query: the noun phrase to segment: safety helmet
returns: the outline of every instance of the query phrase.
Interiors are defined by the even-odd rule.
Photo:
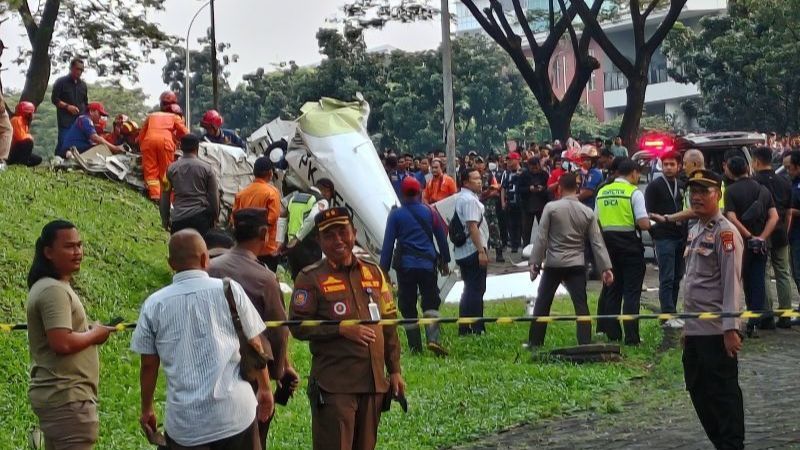
[[[127,120],[121,124],[121,135],[131,135],[139,131],[139,126],[135,121]]]
[[[30,115],[34,113],[36,109],[35,105],[31,102],[25,101],[21,101],[16,105],[15,114],[18,115]]]
[[[114,122],[114,126],[122,125],[125,122],[129,120],[128,116],[123,114],[118,114],[115,118],[113,124]]]
[[[211,126],[215,128],[221,128],[224,122],[223,118],[218,111],[212,109],[207,111],[203,116],[199,124],[204,127],[207,126]]]
[[[177,97],[175,93],[171,91],[166,91],[161,94],[159,98],[162,108],[167,105],[172,104],[176,104],[178,101]]]
[[[183,116],[183,112],[181,107],[176,103],[174,103],[166,106],[164,112],[167,112],[182,116]]]
[[[594,145],[587,144],[582,146],[578,154],[581,159],[587,159],[585,158],[591,159],[599,157],[599,153],[597,149]]]

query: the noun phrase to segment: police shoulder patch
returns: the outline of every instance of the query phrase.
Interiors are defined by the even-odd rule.
[[[735,249],[735,242],[734,235],[733,231],[720,231],[720,237],[722,244],[723,250],[727,253],[733,252]]]
[[[310,294],[308,290],[304,289],[295,289],[292,295],[292,306],[298,308],[302,309],[308,306],[310,301]]]

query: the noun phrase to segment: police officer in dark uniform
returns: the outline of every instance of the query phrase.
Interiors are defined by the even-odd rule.
[[[375,448],[380,415],[392,398],[404,398],[405,384],[401,375],[400,358],[400,345],[395,326],[370,325],[295,327],[290,329],[295,338],[309,341],[312,359],[308,390],[311,405],[313,448],[317,450],[339,449],[344,450],[371,450]],[[290,320],[372,320],[396,318],[396,309],[389,284],[379,266],[354,256],[355,231],[348,210],[344,208],[332,208],[317,214],[315,220],[319,236],[319,243],[326,258],[303,269],[296,279],[291,301]]]
[[[708,437],[717,449],[743,449],[745,431],[742,393],[738,383],[738,367],[737,354],[741,349],[740,321],[737,317],[711,320],[687,320],[683,329],[684,337],[683,363],[686,386],[700,421]],[[735,226],[721,214],[718,203],[721,196],[722,178],[713,172],[699,169],[691,174],[688,181],[691,208],[700,220],[690,229],[687,244],[684,308],[687,313],[722,312],[736,312],[740,309],[742,297],[742,270],[743,240]]]

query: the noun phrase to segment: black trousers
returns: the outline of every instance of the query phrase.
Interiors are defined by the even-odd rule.
[[[498,224],[498,228],[500,237],[500,247],[504,248],[508,246],[509,239],[508,238],[507,215],[505,210],[501,208],[501,207],[498,201],[496,212]]]
[[[408,268],[410,269],[397,269],[398,293],[398,306],[403,318],[418,318],[417,302],[418,292],[421,299],[421,305],[424,317],[438,317],[438,311],[441,304],[437,282],[438,276],[435,269]],[[406,325],[405,328],[410,350],[422,351],[421,335],[419,325]],[[428,325],[426,329],[426,338],[428,342],[439,342],[439,325]]]
[[[544,268],[540,280],[537,298],[534,307],[534,316],[548,316],[558,285],[563,283],[569,293],[574,306],[576,315],[590,315],[587,299],[586,285],[587,281],[585,269],[582,265],[573,267],[553,268]],[[532,322],[529,333],[529,345],[534,346],[543,346],[547,328],[547,323]],[[591,322],[581,320],[577,325],[577,340],[579,345],[589,344],[591,340]]]
[[[213,221],[210,213],[206,211],[195,215],[188,218],[177,221],[173,221],[171,225],[171,232],[172,234],[185,229],[194,229],[203,237],[212,227]]]
[[[18,142],[11,147],[9,156],[7,161],[9,165],[18,164],[33,167],[38,165],[42,162],[42,158],[40,156],[33,154],[34,141],[30,140],[24,140],[19,142]]]
[[[716,449],[744,449],[745,428],[742,393],[738,381],[738,359],[729,357],[726,352],[722,334],[712,336],[686,336],[683,357],[682,356],[686,386],[699,419],[708,437]]]
[[[461,276],[464,283],[464,289],[460,300],[459,309],[459,317],[482,317],[484,312],[483,298],[486,288],[487,268],[479,265],[478,251],[467,257],[456,261],[461,271]],[[478,334],[485,332],[485,328],[483,322],[470,325],[459,325],[459,335]]]
[[[522,246],[524,247],[528,245],[532,242],[531,238],[532,228],[535,221],[541,219],[542,210],[532,212],[524,211],[521,213],[522,219],[522,226],[521,230]]]
[[[598,306],[598,314],[605,315],[620,314],[620,309],[623,314],[639,314],[640,310],[641,290],[645,274],[645,261],[642,253],[633,253],[629,250],[615,248],[610,246],[608,250],[613,269],[614,283],[606,289],[603,298],[603,310]],[[600,319],[598,323],[598,331],[604,332],[610,340],[616,341],[622,340],[622,329],[618,320],[614,319]],[[623,326],[625,335],[624,340],[625,344],[637,345],[640,341],[638,321],[624,321]]]
[[[280,256],[264,255],[260,255],[257,259],[269,269],[274,273],[277,273],[277,268],[281,259]]]
[[[259,438],[259,429],[257,418],[247,429],[233,436],[209,443],[204,444],[197,446],[186,447],[179,444],[172,440],[167,433],[166,435],[167,449],[172,450],[263,450]]]
[[[509,239],[508,246],[513,250],[520,248],[522,238],[521,234],[522,230],[522,211],[517,207],[507,207],[506,212],[506,225]]]

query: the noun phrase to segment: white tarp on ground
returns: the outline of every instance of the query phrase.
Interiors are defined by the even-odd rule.
[[[495,300],[499,300],[524,297],[532,297],[538,290],[540,277],[535,281],[531,283],[529,272],[523,272],[500,275],[490,275],[487,279],[486,292],[484,296],[484,301]],[[463,281],[457,281],[445,298],[445,303],[458,303],[464,288]],[[559,286],[555,295],[568,295],[567,291],[563,286]]]

